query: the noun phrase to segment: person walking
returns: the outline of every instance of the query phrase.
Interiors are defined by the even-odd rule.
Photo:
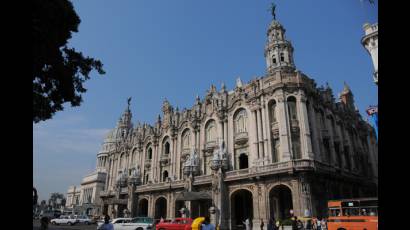
[[[110,219],[109,215],[106,215],[104,218],[104,224],[103,224],[97,229],[100,230],[114,230],[114,226],[113,225],[110,221]]]
[[[313,228],[312,224],[312,220],[307,220],[306,225],[306,230],[312,230]]]
[[[292,219],[292,230],[298,230],[297,222],[297,218],[295,215]]]
[[[262,220],[261,218],[260,229],[263,230],[264,226],[263,218]]]
[[[46,217],[42,217],[40,220],[40,225],[41,223],[40,227],[40,230],[48,230],[49,219]]]
[[[215,225],[210,223],[210,218],[207,216],[206,216],[204,221],[202,225],[201,226],[201,230],[215,230]]]
[[[323,230],[327,230],[327,223],[326,218],[323,218],[321,222],[321,229]]]
[[[275,229],[276,225],[275,227],[275,223],[274,219],[270,218],[268,223],[267,230],[277,230]]]
[[[247,230],[251,230],[250,223],[250,221],[248,217],[245,221],[243,221],[244,226],[245,224],[245,229]]]
[[[318,230],[322,230],[321,227],[321,221],[319,217],[316,222],[316,229]]]

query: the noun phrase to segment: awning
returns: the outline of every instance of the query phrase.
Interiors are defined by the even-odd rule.
[[[211,200],[212,198],[212,197],[210,193],[211,192],[206,192],[204,191],[200,192],[182,192],[178,194],[177,193],[176,200],[179,201],[185,201],[202,200]]]

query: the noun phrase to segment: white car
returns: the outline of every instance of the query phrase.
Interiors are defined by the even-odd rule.
[[[153,219],[148,217],[135,217],[130,220],[120,223],[114,224],[114,229],[117,230],[152,230],[153,228]]]
[[[130,222],[133,219],[131,218],[115,218],[110,221],[113,225],[114,226],[114,230],[117,230],[122,229],[121,226],[122,224]],[[97,230],[101,228],[100,227],[104,224],[104,220],[101,220],[97,222]]]
[[[93,219],[92,221],[88,216],[82,215],[75,215],[74,218],[78,220],[78,223],[80,223],[88,225],[93,223]]]
[[[51,222],[51,224],[57,225],[62,224],[73,225],[79,222],[78,221],[78,220],[73,217],[69,216],[65,216],[63,215],[58,218],[53,219],[49,222]]]

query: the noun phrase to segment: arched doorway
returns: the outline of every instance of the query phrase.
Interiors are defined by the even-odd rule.
[[[288,186],[282,185],[278,185],[271,189],[270,193],[269,194],[270,216],[275,218],[276,220],[280,219],[281,220],[289,218],[291,214],[290,215],[290,210],[293,210],[292,193]]]
[[[139,201],[138,207],[137,216],[145,217],[148,216],[148,201],[147,199],[143,199]]]
[[[155,214],[154,218],[157,219],[164,218],[164,219],[166,218],[167,210],[167,202],[165,198],[163,197],[161,197],[157,199],[155,203]]]
[[[231,228],[234,229],[244,229],[243,221],[244,221],[248,218],[253,219],[253,201],[252,194],[249,190],[242,189],[235,192],[231,195],[231,208],[230,212],[231,218]]]

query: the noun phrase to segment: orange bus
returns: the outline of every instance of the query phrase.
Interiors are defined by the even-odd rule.
[[[328,206],[329,216],[327,224],[328,226],[328,230],[378,230],[378,198],[361,198],[359,199],[353,199],[333,200],[328,202]]]

